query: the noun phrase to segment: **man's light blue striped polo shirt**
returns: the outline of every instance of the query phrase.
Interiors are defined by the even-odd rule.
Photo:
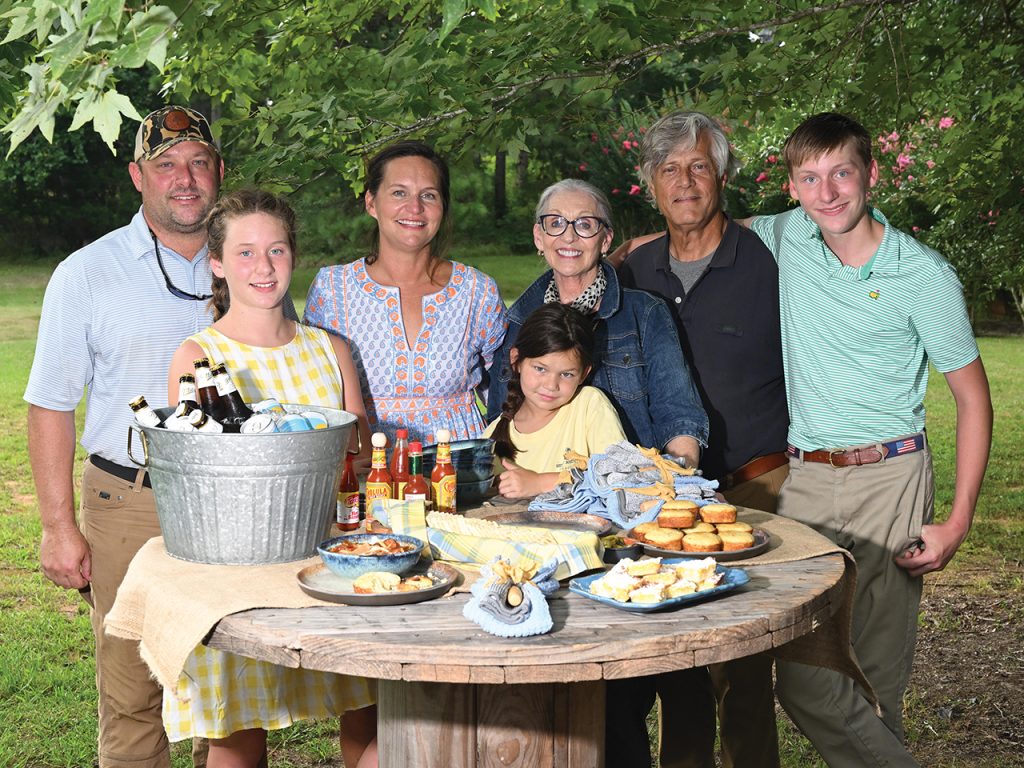
[[[46,289],[33,364],[24,399],[37,406],[58,411],[74,411],[86,389],[86,420],[81,442],[86,451],[125,466],[132,466],[127,454],[128,427],[134,420],[128,402],[142,393],[153,407],[167,406],[168,369],[172,355],[185,338],[209,325],[212,318],[207,302],[180,299],[169,293],[155,257],[153,239],[140,209],[128,226],[116,230],[67,257],[57,266]],[[161,258],[173,284],[180,289],[201,296],[209,293],[211,277],[205,246],[190,262],[161,243]],[[141,459],[141,448],[136,438],[133,453]]]
[[[888,440],[921,431],[926,423],[923,402],[927,384],[929,359],[942,374],[962,368],[979,356],[960,284],[952,267],[942,256],[894,227],[874,208],[870,214],[885,226],[883,239],[871,261],[860,267],[844,266],[826,245],[817,226],[799,207],[778,216],[755,217],[752,227],[779,262],[780,301],[785,376],[791,423],[788,441],[802,450],[830,449]]]

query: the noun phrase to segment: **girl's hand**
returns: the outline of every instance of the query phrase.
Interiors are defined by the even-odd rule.
[[[507,498],[528,498],[553,489],[557,483],[558,473],[539,473],[521,468],[513,461],[503,459],[502,464],[506,470],[499,476],[498,490],[501,495]]]

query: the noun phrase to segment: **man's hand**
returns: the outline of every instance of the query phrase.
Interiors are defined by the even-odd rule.
[[[521,468],[514,462],[504,458],[501,463],[505,469],[499,477],[498,489],[500,494],[507,498],[529,498],[553,489],[557,485],[558,473],[539,473]]]
[[[685,459],[686,467],[697,467],[699,463],[700,451],[700,445],[696,439],[689,436],[681,435],[674,438],[667,443],[663,452],[674,457]]]
[[[88,544],[76,525],[53,530],[44,530],[40,547],[40,563],[44,575],[55,584],[61,587],[79,589],[86,586],[91,580],[91,552]]]

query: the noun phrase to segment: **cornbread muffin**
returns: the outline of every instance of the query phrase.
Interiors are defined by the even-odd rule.
[[[711,533],[694,533],[685,535],[683,539],[683,550],[691,552],[713,552],[722,550],[722,540],[718,535]]]
[[[736,521],[737,511],[735,507],[729,504],[719,503],[711,503],[700,508],[700,517],[704,522],[713,523],[732,523]]]
[[[370,594],[394,591],[401,581],[401,577],[394,573],[382,572],[368,572],[356,578],[353,582],[353,589],[355,593],[364,594]]]
[[[715,525],[716,528],[719,533],[726,531],[735,531],[748,533],[752,533],[753,527],[747,523],[738,521],[731,523],[719,523]]]
[[[656,528],[647,532],[645,536],[645,541],[655,547],[662,549],[680,551],[682,548],[683,532],[672,528]]]
[[[695,533],[716,533],[716,527],[714,524],[706,522],[696,522],[694,525],[683,530],[684,535],[689,535]]]
[[[755,540],[752,533],[740,531],[723,531],[719,529],[718,535],[722,542],[722,549],[725,551],[731,551],[749,548],[754,546]]]
[[[684,499],[665,502],[658,516],[657,521],[659,526],[679,529],[691,527],[697,519],[697,506],[693,501]]]
[[[641,523],[634,528],[632,532],[634,537],[645,541],[646,534],[650,531],[659,528],[658,522],[649,522],[647,523]]]

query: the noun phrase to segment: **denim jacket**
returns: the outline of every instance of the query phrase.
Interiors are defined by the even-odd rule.
[[[606,262],[600,262],[607,281],[607,287],[597,313],[598,321],[595,332],[594,367],[587,383],[603,390],[615,406],[628,440],[643,446],[661,449],[676,436],[693,436],[703,448],[707,445],[708,420],[683,354],[672,315],[662,301],[642,291],[622,288],[615,271]],[[510,351],[526,318],[543,304],[544,293],[553,273],[549,270],[528,287],[509,310],[509,326],[501,349],[495,354],[490,376],[487,423],[499,418],[511,376]]]

